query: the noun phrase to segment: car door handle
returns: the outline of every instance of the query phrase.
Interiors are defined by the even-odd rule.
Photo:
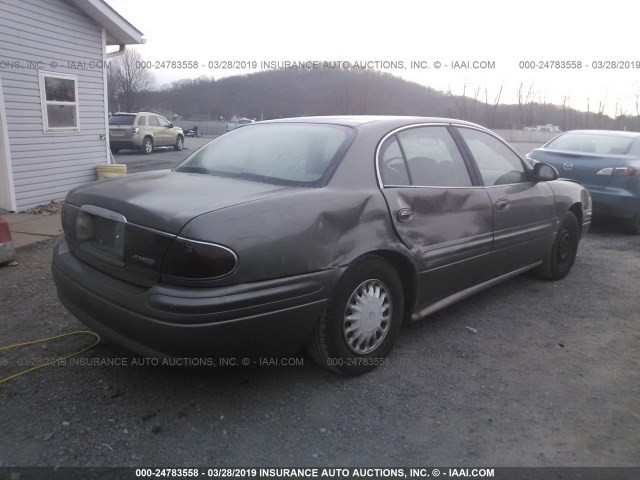
[[[497,210],[505,211],[509,209],[510,208],[510,204],[509,200],[505,199],[500,199],[495,202],[495,206]]]
[[[413,211],[409,208],[403,208],[397,212],[397,218],[399,222],[404,223],[411,221],[413,217]]]

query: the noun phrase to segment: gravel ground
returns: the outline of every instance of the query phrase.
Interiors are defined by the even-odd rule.
[[[524,274],[410,326],[401,335],[388,364],[362,377],[349,379],[326,373],[303,356],[304,366],[265,366],[187,369],[170,367],[77,365],[49,366],[0,385],[0,466],[402,466],[413,465],[494,466],[640,466],[640,338],[639,331],[640,237],[625,236],[606,225],[595,228],[583,242],[573,271],[563,282],[546,282]],[[0,268],[1,345],[13,344],[83,328],[58,302],[49,269],[52,241],[19,252],[17,266]],[[73,351],[92,342],[87,336],[0,352],[0,378],[19,370],[24,362]],[[100,345],[77,358],[95,362],[131,358],[114,345]]]

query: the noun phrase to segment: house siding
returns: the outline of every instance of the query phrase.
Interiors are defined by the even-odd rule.
[[[54,199],[64,198],[68,190],[83,183],[96,179],[95,166],[108,160],[107,142],[99,137],[106,133],[105,122],[104,76],[101,68],[69,68],[68,62],[93,62],[99,66],[103,59],[102,29],[66,0],[2,0],[0,22],[0,61],[6,62],[1,72],[1,77],[17,210],[21,211]],[[79,132],[44,133],[38,70],[75,75],[77,79],[79,114]],[[21,68],[7,68],[7,64],[14,61],[20,62]],[[29,68],[26,62],[41,62],[39,67]]]

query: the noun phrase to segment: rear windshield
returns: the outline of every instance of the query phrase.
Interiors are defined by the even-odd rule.
[[[208,174],[294,186],[315,186],[324,183],[348,146],[353,135],[353,130],[349,127],[333,125],[304,123],[270,123],[266,124],[252,124],[223,135],[196,152],[177,167],[176,171]]]
[[[135,115],[112,115],[109,119],[109,125],[122,126],[129,125],[133,125],[134,121],[136,117]]]
[[[546,145],[545,148],[549,149],[601,154],[624,154],[628,152],[632,144],[636,138],[632,137],[592,133],[580,133],[576,132],[563,134],[557,137]]]

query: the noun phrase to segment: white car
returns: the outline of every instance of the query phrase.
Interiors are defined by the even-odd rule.
[[[228,123],[227,126],[227,131],[229,131],[245,125],[255,123],[255,119],[241,118],[234,123]]]

